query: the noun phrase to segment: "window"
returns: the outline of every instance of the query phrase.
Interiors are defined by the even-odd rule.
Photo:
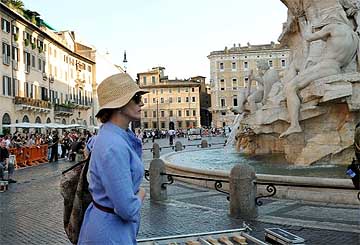
[[[154,76],[152,76],[152,84],[155,84],[156,82],[156,77]]]
[[[170,93],[172,93],[172,89],[170,87],[168,91]]]
[[[24,52],[24,58],[25,70],[28,74],[30,71],[30,62],[31,64],[30,57],[31,57],[30,53],[29,53],[25,51]]]
[[[2,18],[1,17],[1,22],[2,30],[5,32],[10,33],[10,22]]]
[[[35,68],[35,57],[36,56],[32,55],[32,60],[31,64],[32,62],[32,67]]]
[[[195,88],[192,88],[192,92],[195,92]]]
[[[232,70],[236,70],[236,62],[232,62]]]
[[[233,100],[233,106],[238,106],[238,102],[237,97],[234,97]]]
[[[173,111],[171,109],[169,112],[169,117],[173,117]]]
[[[143,80],[143,85],[146,85],[146,77],[144,75]]]
[[[244,63],[244,69],[248,69],[248,62],[246,60]]]
[[[196,98],[194,97],[192,97],[192,102],[196,102]]]
[[[178,87],[178,93],[182,92],[181,91],[180,87]]]
[[[160,98],[160,103],[164,103],[164,98]]]
[[[171,97],[169,97],[169,103],[173,103],[173,98]]]
[[[178,110],[178,117],[181,117],[182,115],[181,110]]]
[[[178,103],[181,103],[181,97],[178,97]]]
[[[224,63],[219,63],[219,68],[220,70],[224,70]]]
[[[189,102],[189,97],[186,97],[186,102]]]
[[[186,127],[189,128],[190,126],[190,121],[186,121]]]
[[[8,65],[10,64],[10,45],[7,45],[9,44],[3,42],[2,45],[2,50],[3,60],[3,64]]]
[[[189,117],[190,115],[190,111],[188,110],[186,110],[186,116]]]
[[[144,122],[143,125],[144,128],[148,128],[148,122]]]
[[[233,89],[233,90],[237,90],[237,85],[238,87],[237,80],[238,79],[234,78],[232,80],[233,85],[232,83]]]
[[[153,128],[157,128],[157,123],[156,122],[152,122]]]
[[[178,121],[178,128],[182,128],[182,121]]]
[[[196,110],[193,110],[193,116],[196,116]]]
[[[57,57],[57,53],[55,48],[54,50],[54,54],[53,52],[55,59]]]
[[[11,82],[11,78],[7,76],[3,76],[3,95],[6,96],[11,96],[12,91],[11,88],[12,87],[11,84],[12,86]]]
[[[155,89],[154,90],[153,88],[152,93],[155,94]]]
[[[19,60],[19,49],[16,47],[12,47],[12,59],[16,61],[17,63]]]
[[[144,111],[144,117],[147,118],[147,111]]]
[[[226,100],[222,98],[221,101],[221,107],[225,107],[226,106],[225,101]]]
[[[163,94],[163,88],[161,88],[160,91],[161,94]]]
[[[43,61],[43,65],[42,69],[44,73],[46,71],[45,66],[46,68],[46,63],[47,62]]]
[[[270,68],[273,67],[273,62],[274,61],[270,60],[268,62]]]
[[[155,119],[156,115],[156,111],[153,111],[153,116]]]
[[[147,103],[147,98],[144,98],[144,103]]]
[[[161,111],[161,117],[165,117],[165,111]]]
[[[221,87],[220,90],[224,91],[226,89],[223,87]]]
[[[187,86],[185,89],[185,92],[189,92],[189,90]]]
[[[226,115],[226,112],[221,112],[221,115],[224,116]]]
[[[24,85],[24,89],[25,97],[29,97],[29,89],[28,82],[25,82]]]
[[[161,122],[161,128],[165,128],[165,122]]]
[[[284,59],[281,60],[281,65],[283,68],[286,67],[286,60]]]
[[[38,70],[41,71],[42,69],[42,61],[39,57],[38,62]]]
[[[153,103],[156,103],[156,98],[153,98]]]

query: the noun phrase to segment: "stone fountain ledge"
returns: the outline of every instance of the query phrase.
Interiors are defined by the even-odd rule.
[[[293,187],[276,186],[277,192],[274,198],[285,199],[298,200],[316,202],[335,204],[359,205],[359,201],[357,198],[358,191],[354,190],[343,190],[315,188]],[[352,188],[353,186],[351,179],[336,179],[328,178],[306,177],[278,175],[260,174],[256,174],[257,181],[262,182],[266,182],[282,184],[297,184],[318,185],[323,186]],[[167,173],[204,178],[216,179],[229,181],[230,172],[214,170],[213,171],[181,166],[175,164],[169,161],[169,157],[182,152],[171,152],[162,156],[161,158],[165,163]],[[186,179],[174,178],[180,181],[208,188],[214,189],[214,182],[208,181]],[[269,194],[265,191],[266,186],[258,186],[257,191],[259,195],[265,195]],[[223,183],[223,188],[225,191],[229,191],[229,186],[227,183]],[[201,150],[191,150],[186,152],[190,153]],[[212,149],[200,149],[203,151]]]

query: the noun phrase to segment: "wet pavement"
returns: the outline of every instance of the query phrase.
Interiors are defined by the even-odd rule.
[[[0,244],[70,244],[63,230],[62,217],[63,202],[59,189],[61,171],[74,164],[66,161],[55,163],[45,164],[15,171],[18,183],[11,185],[9,191],[0,194]],[[176,182],[168,187],[168,200],[163,202],[151,202],[148,195],[142,209],[142,222],[138,238],[144,238],[222,230],[236,228],[241,228],[244,220],[229,218],[228,213],[228,202],[225,195],[215,191]],[[245,221],[253,230],[250,234],[262,239],[264,238],[264,228],[275,227],[281,227],[307,240],[306,244],[360,244],[360,210],[359,206],[334,205],[285,200],[272,200],[264,200],[264,205],[259,208],[259,218],[255,221]],[[150,163],[152,153],[144,150],[145,167]],[[223,142],[225,138],[212,138],[211,142]],[[149,194],[149,183],[145,179],[143,185]],[[167,140],[158,140],[160,145],[167,146]],[[161,150],[161,154],[173,151],[170,148]],[[183,138],[184,144],[195,144],[200,142],[189,142]],[[152,142],[145,143],[144,148],[151,148]]]

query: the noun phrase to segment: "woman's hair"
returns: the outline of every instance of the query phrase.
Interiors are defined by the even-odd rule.
[[[100,120],[101,123],[105,123],[109,121],[113,114],[119,110],[121,108],[116,108],[112,109],[104,108],[106,109],[102,109],[97,116],[97,119]]]

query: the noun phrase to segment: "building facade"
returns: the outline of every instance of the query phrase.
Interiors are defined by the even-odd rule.
[[[290,49],[282,48],[277,44],[271,43],[272,44],[260,45],[253,45],[249,44],[243,47],[234,45],[230,50],[226,46],[224,50],[211,52],[208,58],[210,61],[210,77],[211,97],[212,127],[218,127],[231,126],[235,118],[235,114],[230,109],[237,106],[240,98],[240,94],[248,82],[248,74],[252,69],[256,75],[257,65],[257,61],[261,60],[265,60],[268,62],[270,69],[275,69],[280,72],[287,68]],[[256,86],[255,81],[251,84]]]
[[[144,95],[143,98],[144,105],[142,109],[141,127],[147,129],[183,129],[200,127],[200,92],[201,82],[197,81],[203,77],[196,77],[196,79],[182,80],[170,80],[164,73],[165,68],[161,67],[156,67],[150,71],[137,74],[137,81],[140,87],[149,91],[149,93]]]
[[[96,92],[95,50],[91,47],[76,41],[75,33],[67,31],[63,32],[54,32],[49,25],[44,22],[36,12],[26,11],[11,8],[0,2],[0,11],[1,23],[0,38],[2,46],[0,73],[2,81],[0,85],[0,130],[4,124],[25,122],[36,123],[47,123],[80,124],[86,126],[95,124],[93,107],[94,101],[93,96]]]

